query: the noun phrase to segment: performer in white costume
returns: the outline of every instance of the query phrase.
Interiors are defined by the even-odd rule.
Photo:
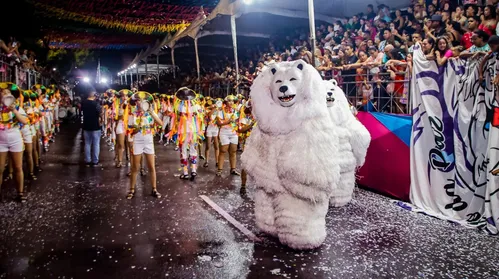
[[[351,110],[350,105],[342,89],[338,86],[335,80],[323,81],[326,87],[326,99],[330,117],[335,126],[339,139],[339,155],[333,159],[340,165],[340,181],[338,185],[338,189],[333,192],[330,199],[330,205],[337,207],[343,206],[351,201],[356,181],[356,169],[361,167],[364,163],[368,147],[370,143],[371,137],[364,125],[357,120]]]
[[[334,125],[330,120],[327,106],[324,99],[325,86],[318,72],[302,60],[290,62],[283,62],[271,65],[256,78],[251,88],[251,96],[254,116],[257,123],[248,139],[241,159],[244,168],[256,185],[255,200],[255,216],[257,226],[263,231],[279,238],[280,242],[295,249],[312,249],[320,246],[326,238],[325,218],[329,205],[329,198],[337,186],[340,176],[340,165],[333,159],[338,157],[338,141]]]

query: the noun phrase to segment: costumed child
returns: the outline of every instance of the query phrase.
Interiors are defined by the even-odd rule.
[[[203,167],[207,168],[209,166],[210,156],[210,150],[212,145],[214,150],[215,156],[215,160],[216,166],[218,169],[219,146],[219,137],[218,139],[219,132],[219,128],[216,124],[216,121],[219,110],[222,106],[222,101],[216,101],[210,98],[206,101],[205,108],[205,122],[207,127],[206,130],[206,137],[205,158],[205,162]]]
[[[177,135],[176,142],[180,149],[180,159],[182,171],[180,178],[185,180],[189,179],[194,180],[197,175],[198,151],[197,147],[199,142],[204,139],[204,133],[203,116],[201,108],[196,99],[196,93],[192,90],[186,87],[182,87],[175,94],[175,101],[173,109],[172,128],[169,136]],[[189,161],[191,174],[189,175]]]
[[[220,152],[218,160],[218,167],[216,175],[221,176],[222,174],[225,157],[227,153],[229,154],[230,170],[230,174],[239,176],[240,174],[236,169],[237,158],[236,157],[238,141],[239,141],[237,132],[238,128],[238,123],[239,117],[237,112],[234,106],[235,96],[229,94],[225,99],[223,103],[223,108],[218,112],[216,123],[220,129],[219,135],[220,145]]]
[[[127,199],[132,199],[135,194],[135,187],[137,176],[139,172],[139,168],[141,163],[142,155],[145,155],[145,160],[149,170],[152,189],[151,195],[156,198],[160,198],[161,194],[157,190],[157,186],[155,164],[154,137],[154,124],[162,125],[161,121],[154,110],[154,99],[152,95],[146,92],[140,91],[134,94],[133,94],[130,100],[130,106],[135,108],[129,117],[129,121],[133,122],[131,136],[133,139],[133,146],[132,169],[130,177],[130,189],[127,195]]]
[[[0,83],[0,95],[1,99],[0,106],[1,117],[0,122],[0,173],[3,174],[6,166],[7,157],[10,157],[10,161],[14,170],[18,196],[17,195],[17,200],[22,202],[26,200],[24,189],[23,158],[23,152],[24,148],[23,139],[20,129],[20,124],[27,124],[28,120],[24,111],[17,101],[21,95],[20,90],[16,84],[8,83]],[[0,190],[1,188],[2,179],[0,179]]]

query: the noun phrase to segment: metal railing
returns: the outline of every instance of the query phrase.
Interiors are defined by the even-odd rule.
[[[344,91],[350,103],[356,107],[360,111],[371,111],[398,114],[410,114],[410,76],[405,72],[397,72],[398,79],[394,80],[390,78],[390,74],[386,73],[370,74],[368,70],[366,74],[346,75],[342,75],[341,72],[331,76],[337,80],[338,84]]]
[[[379,71],[374,75],[370,70],[364,69],[361,74],[353,74],[355,75],[344,74],[340,71],[336,72],[329,71],[322,76],[326,79],[334,78],[345,93],[351,104],[355,106],[359,111],[371,111],[398,114],[410,114],[410,76],[407,72],[403,71],[395,73],[395,80],[391,78],[389,73],[383,71],[383,67],[379,67]],[[237,86],[233,82],[220,79],[198,82],[194,81],[186,85],[205,96],[209,96],[215,98],[223,98],[230,94],[242,94],[247,97],[249,94],[249,84],[242,83]],[[175,88],[169,88],[169,92],[175,92],[178,86],[172,86]]]
[[[17,62],[13,59],[3,54],[0,54],[0,82],[11,82],[16,84],[20,87],[24,89],[28,89],[33,85],[37,83],[41,83],[42,78],[40,73],[32,69],[25,69],[21,64]]]

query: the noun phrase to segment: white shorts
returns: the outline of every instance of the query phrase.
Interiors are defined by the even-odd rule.
[[[0,152],[22,152],[24,149],[24,145],[23,140],[20,129],[17,127],[15,127],[10,129],[4,130],[0,130]]]
[[[116,124],[116,129],[115,131],[116,135],[124,134],[125,133],[125,129],[123,120],[119,120]]]
[[[24,143],[26,143],[31,144],[33,141],[33,136],[31,128],[31,125],[24,125],[22,129],[21,130],[22,135]]]
[[[236,134],[221,134],[219,135],[220,143],[222,146],[230,144],[238,144],[238,135]]]
[[[133,136],[133,154],[136,155],[149,154],[153,155],[155,154],[154,149],[154,142],[153,135],[151,134],[145,134],[145,135],[139,132]]]
[[[217,137],[219,134],[219,127],[214,125],[209,125],[207,129],[206,134],[205,136],[208,137]]]

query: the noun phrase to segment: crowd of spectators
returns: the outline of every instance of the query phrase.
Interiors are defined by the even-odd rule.
[[[29,87],[29,75],[31,75],[32,80],[30,81],[34,82],[35,74],[30,74],[35,72],[40,73],[44,72],[44,68],[38,67],[34,52],[24,48],[21,48],[21,42],[17,41],[15,37],[10,37],[8,41],[4,41],[0,38],[0,81],[5,82],[17,82],[19,86]]]
[[[413,0],[411,6],[401,10],[392,10],[383,3],[377,6],[367,5],[365,12],[343,20],[339,20],[330,25],[320,24],[316,27],[317,42],[314,55],[312,53],[307,29],[299,30],[284,30],[272,38],[264,50],[248,50],[242,54],[243,60],[239,62],[239,83],[236,83],[235,67],[228,57],[214,62],[210,68],[203,68],[200,81],[194,71],[180,76],[179,85],[195,87],[206,95],[225,95],[238,89],[243,93],[247,92],[253,80],[263,68],[273,62],[301,59],[315,66],[325,79],[334,78],[338,80],[353,102],[360,106],[371,106],[380,111],[398,112],[402,113],[407,111],[408,97],[408,80],[410,80],[412,56],[414,45],[419,42],[427,58],[433,60],[440,65],[444,65],[449,59],[462,58],[473,59],[497,51],[499,44],[498,32],[499,0],[470,0],[466,1],[448,0]]]
[[[2,57],[2,62],[12,65],[15,63],[17,63],[26,69],[35,69],[37,68],[36,64],[35,53],[26,49],[21,49],[21,42],[17,41],[15,37],[11,37],[7,43],[0,38],[0,54]]]

